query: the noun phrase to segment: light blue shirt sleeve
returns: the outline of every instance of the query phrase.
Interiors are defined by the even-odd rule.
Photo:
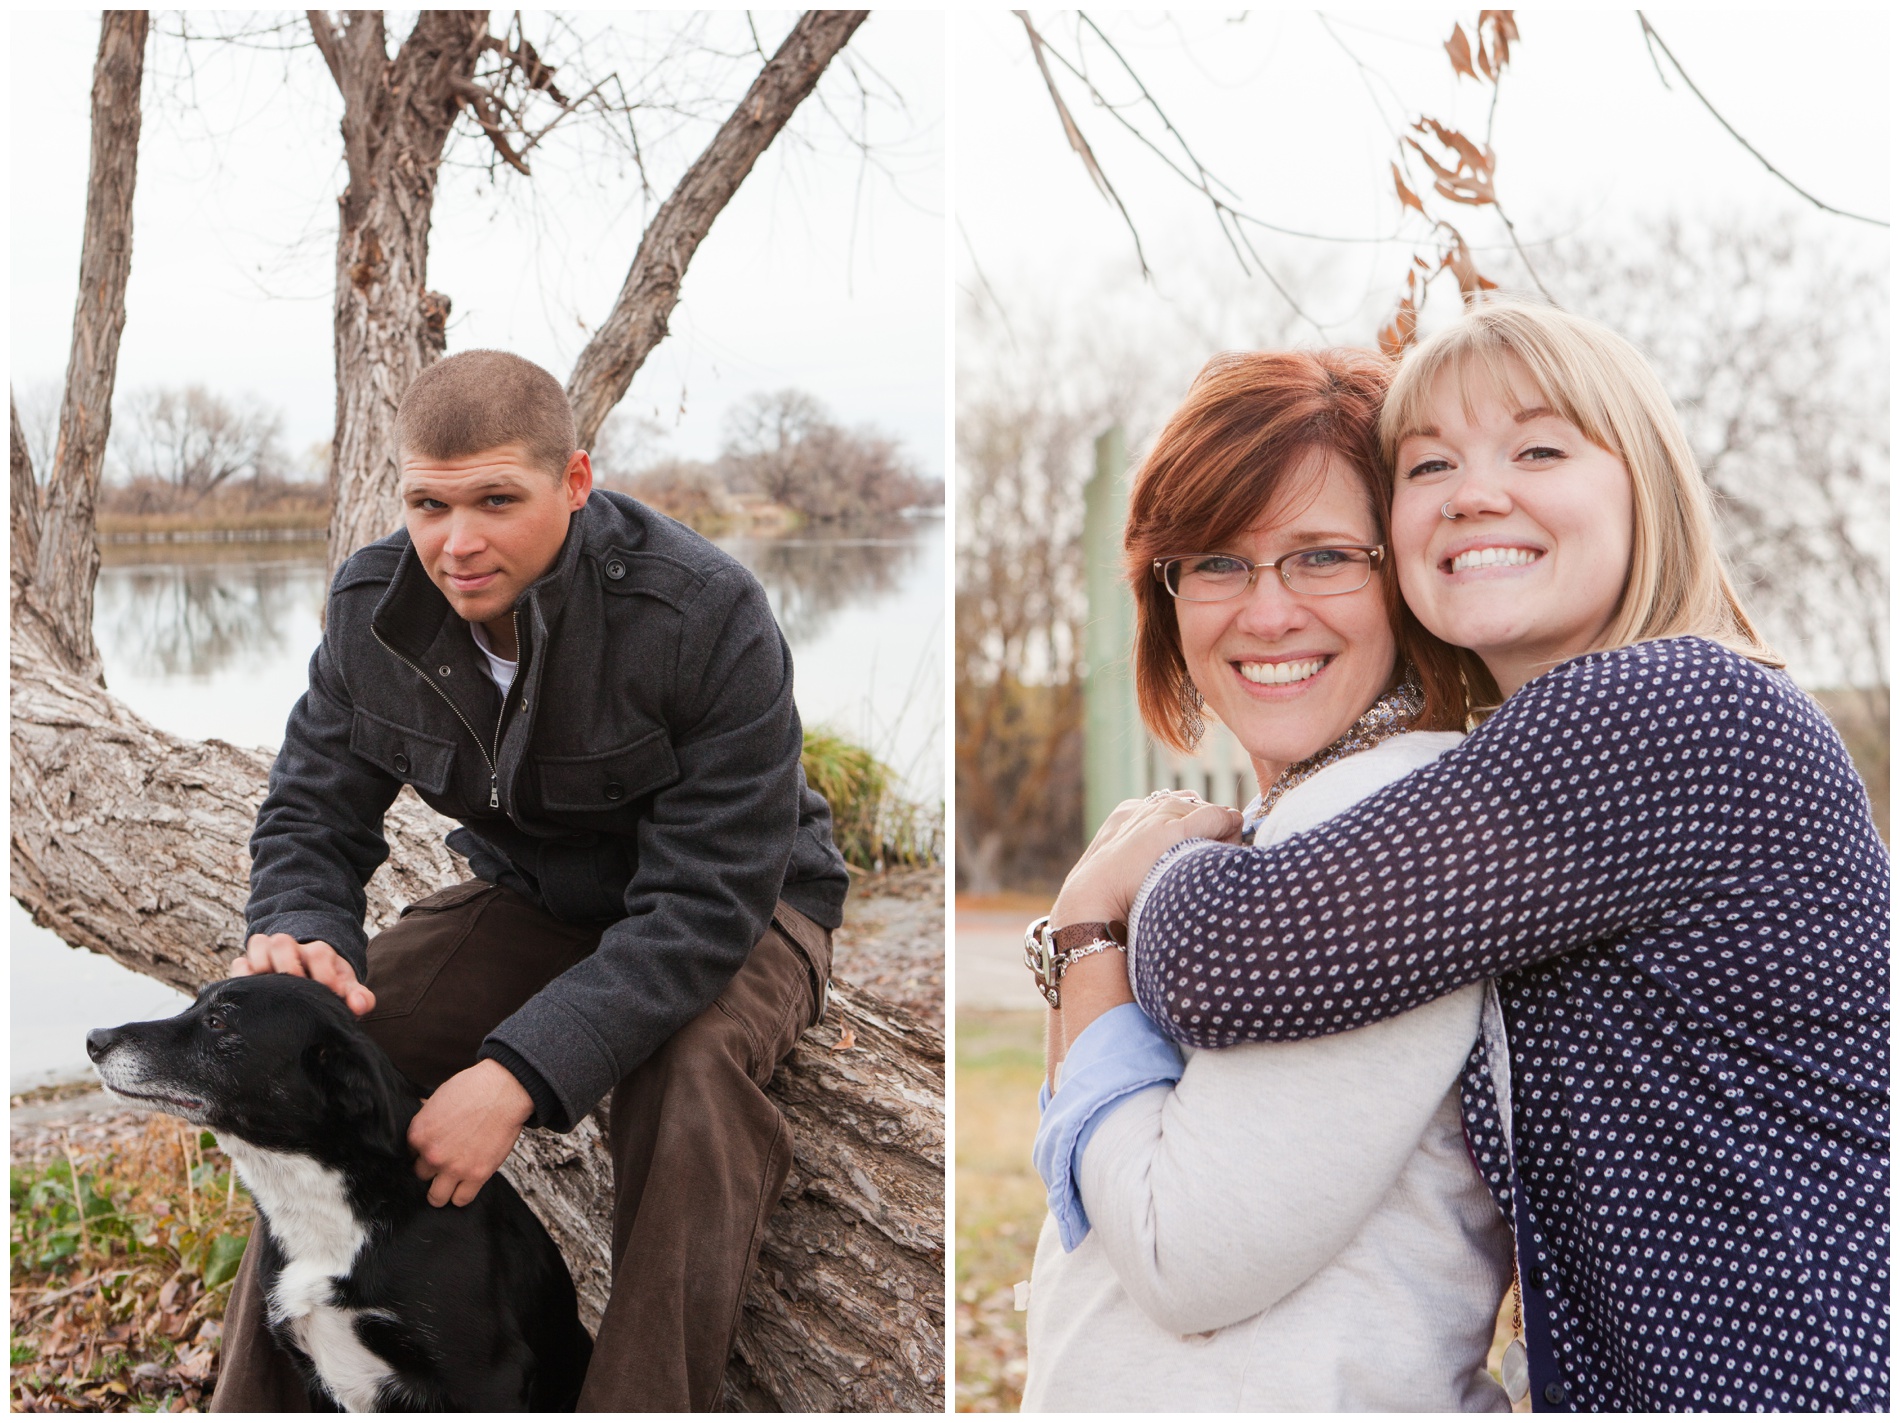
[[[1184,1069],[1180,1050],[1131,1002],[1105,1012],[1080,1035],[1059,1068],[1059,1089],[1052,1095],[1045,1084],[1040,1094],[1041,1118],[1031,1157],[1048,1190],[1048,1201],[1064,1251],[1074,1251],[1091,1228],[1076,1183],[1076,1168],[1095,1130],[1120,1103],[1141,1089],[1178,1082]]]

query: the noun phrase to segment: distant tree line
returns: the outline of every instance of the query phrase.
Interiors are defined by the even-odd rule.
[[[611,420],[593,450],[597,479],[702,529],[731,521],[761,503],[789,511],[803,520],[825,522],[889,515],[906,509],[942,506],[942,482],[924,478],[897,440],[871,427],[845,428],[814,396],[792,389],[751,395],[727,413],[725,444],[715,461],[642,457],[658,432],[652,425],[619,414]]]
[[[716,460],[698,461],[664,455],[658,426],[621,411],[607,421],[592,449],[597,481],[706,531],[771,520],[767,510],[819,522],[885,516],[908,508],[941,506],[942,484],[923,477],[897,440],[870,427],[846,428],[811,394],[790,389],[752,395],[728,412],[725,444]],[[273,513],[304,517],[320,528],[327,514],[328,442],[293,457],[285,448],[283,413],[251,395],[225,396],[195,384],[178,387],[148,387],[120,395],[99,499],[102,517],[238,518]],[[57,391],[27,390],[19,402],[23,429],[38,468],[49,468],[58,412]]]

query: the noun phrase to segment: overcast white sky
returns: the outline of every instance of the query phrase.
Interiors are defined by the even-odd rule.
[[[945,306],[943,21],[940,14],[880,12],[856,34],[849,51],[890,81],[905,105],[877,109],[870,127],[884,171],[865,172],[840,130],[808,102],[723,212],[690,268],[669,337],[639,374],[623,407],[659,421],[672,454],[704,459],[718,451],[725,408],[752,392],[794,386],[815,394],[848,424],[869,423],[897,436],[928,475],[943,475]],[[178,44],[155,42],[148,54],[147,106],[135,207],[135,246],[118,388],[198,382],[223,392],[249,392],[283,409],[292,453],[329,437],[333,421],[331,302],[336,196],[343,186],[338,95],[313,48],[289,58],[205,44],[192,55],[196,76],[184,80]],[[430,283],[453,299],[449,350],[502,345],[543,363],[564,380],[592,325],[609,312],[649,214],[628,174],[581,159],[552,139],[534,160],[535,178],[497,194],[470,170],[447,174],[436,206]],[[97,12],[10,15],[11,193],[11,379],[17,389],[62,378],[75,294],[87,164],[90,77],[98,36]],[[713,132],[706,122],[665,140],[647,132],[656,179],[670,185]],[[613,21],[637,53],[641,27],[661,28],[677,19],[630,15]],[[756,23],[769,52],[790,25],[789,13],[760,13]],[[820,88],[841,109],[856,94],[833,65]],[[482,145],[458,139],[463,160],[480,160]],[[409,22],[392,16],[392,44]]]
[[[1304,10],[1095,16],[1208,166],[1238,192],[1243,208],[1284,226],[1361,239],[1400,231],[1401,212],[1389,178],[1397,131],[1422,111],[1482,138],[1490,86],[1454,78],[1443,47],[1455,19],[1470,27],[1476,11],[1326,12]],[[1672,73],[1666,90],[1645,49],[1634,11],[1517,11],[1518,43],[1495,115],[1499,194],[1529,242],[1566,231],[1619,233],[1648,213],[1725,216],[1806,208],[1724,132]],[[1005,301],[1087,311],[1103,290],[1104,274],[1133,265],[1128,233],[1069,151],[1017,20],[999,10],[952,17],[958,285],[976,286],[976,267]],[[1890,175],[1889,38],[1885,13],[1751,12],[1647,12],[1698,86],[1742,133],[1801,185],[1832,205],[1887,219]],[[1160,310],[1238,271],[1202,201],[1116,130],[1113,120],[1059,74],[1085,132],[1139,225],[1157,281],[1136,303]],[[1411,248],[1267,240],[1292,264],[1334,261],[1335,288],[1312,304],[1330,339],[1364,341],[1392,304]],[[1834,219],[1837,238],[1884,262],[1889,231]],[[1090,69],[1116,98],[1135,97],[1102,44],[1089,45]],[[1076,52],[1074,18],[1037,10],[1038,26],[1072,58]],[[1450,210],[1471,219],[1470,236],[1501,240],[1501,231],[1467,209]],[[1484,265],[1500,276],[1517,274],[1506,254],[1485,253]],[[1446,280],[1433,305],[1455,313],[1457,297]]]

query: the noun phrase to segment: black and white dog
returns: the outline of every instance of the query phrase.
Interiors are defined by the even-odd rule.
[[[497,1173],[467,1207],[430,1207],[405,1137],[420,1094],[361,1029],[338,995],[308,979],[272,974],[213,983],[178,1017],[89,1032],[87,1049],[108,1089],[213,1129],[251,1192],[265,1227],[255,1240],[272,1336],[302,1367],[315,1407],[351,1411],[573,1411],[593,1346],[578,1318],[573,1282],[555,1244],[512,1187]]]

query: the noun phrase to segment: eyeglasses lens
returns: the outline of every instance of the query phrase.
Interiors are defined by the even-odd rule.
[[[1370,579],[1371,556],[1358,549],[1324,548],[1299,551],[1284,557],[1279,564],[1280,575],[1291,592],[1309,596],[1329,596],[1354,592],[1364,587]],[[1254,578],[1254,566],[1239,557],[1223,555],[1199,555],[1169,559],[1164,566],[1164,584],[1177,599],[1193,602],[1217,602],[1236,597],[1248,589]]]

